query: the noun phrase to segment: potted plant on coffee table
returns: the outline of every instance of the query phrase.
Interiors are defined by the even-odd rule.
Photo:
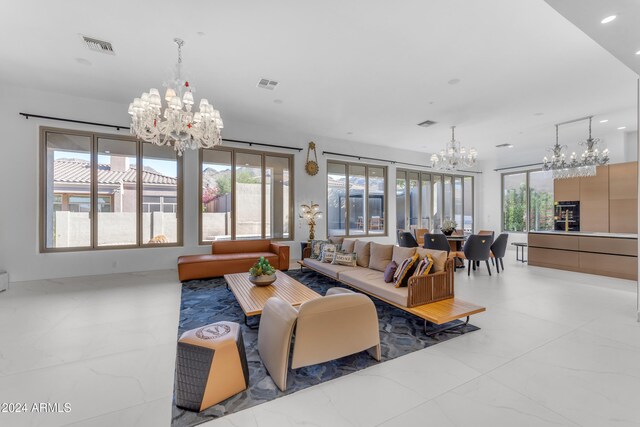
[[[272,284],[276,279],[276,271],[270,264],[268,260],[264,257],[260,257],[260,259],[253,265],[249,271],[249,281],[250,281],[257,286],[266,286]]]

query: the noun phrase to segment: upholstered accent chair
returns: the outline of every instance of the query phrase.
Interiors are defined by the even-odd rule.
[[[291,339],[295,328],[295,341],[291,364],[291,369],[322,363],[366,350],[379,362],[381,355],[378,320],[374,304],[368,296],[354,292],[344,288],[330,288],[324,297],[304,303],[297,310],[289,304],[275,297],[270,298],[266,303],[261,316],[258,338],[258,348],[259,354],[269,374],[280,390],[285,391],[286,387]]]
[[[436,250],[440,250],[445,251],[449,253],[451,249],[449,242],[446,235],[440,233],[430,234],[426,233],[423,238],[424,242],[424,248]]]
[[[430,231],[429,229],[423,228],[416,228],[413,230],[414,236],[419,246],[421,247],[425,244],[424,239],[425,234],[429,233]]]

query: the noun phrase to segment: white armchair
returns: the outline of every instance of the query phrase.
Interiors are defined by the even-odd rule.
[[[269,299],[265,305],[261,318],[258,339],[258,350],[265,367],[280,390],[284,391],[286,387],[289,354],[292,334],[297,322],[296,335],[291,366],[293,369],[325,362],[366,350],[379,362],[381,356],[377,310],[369,297],[343,288],[330,288],[324,297],[306,302],[297,310],[287,303],[275,297]]]

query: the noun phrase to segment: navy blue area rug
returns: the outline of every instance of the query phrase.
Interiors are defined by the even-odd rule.
[[[250,377],[248,389],[218,404],[199,413],[176,407],[174,398],[172,417],[172,427],[192,426],[281,397],[320,383],[352,373],[373,365],[446,341],[460,335],[452,333],[442,332],[429,338],[425,333],[423,320],[374,298],[379,320],[382,357],[382,362],[377,362],[367,352],[363,352],[321,364],[289,371],[286,391],[282,392],[274,384],[261,361],[257,351],[257,329],[250,329],[244,323],[244,315],[232,292],[226,288],[226,284],[223,277],[209,280],[197,280],[183,283],[180,315],[179,336],[185,331],[223,320],[236,322],[241,325],[249,369]],[[304,273],[298,270],[286,272],[292,277],[324,296],[328,288],[344,285],[305,268]],[[462,329],[469,332],[480,329],[469,324]],[[443,327],[428,324],[427,328],[438,329]],[[251,324],[260,319],[250,319]]]

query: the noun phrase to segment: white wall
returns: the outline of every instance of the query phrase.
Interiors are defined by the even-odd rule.
[[[17,114],[23,112],[88,121],[128,125],[129,121],[126,105],[11,86],[0,85],[0,125],[3,130],[0,161],[0,181],[2,185],[2,202],[0,206],[0,268],[9,271],[11,282],[38,279],[175,268],[177,256],[185,254],[208,253],[209,246],[198,246],[197,201],[198,169],[196,152],[189,151],[185,154],[184,173],[184,247],[87,251],[63,253],[39,253],[38,189],[39,125],[111,133],[118,133],[114,129],[36,119],[25,119]],[[266,129],[240,123],[230,123],[225,119],[224,137],[229,138],[304,148],[302,152],[295,154],[295,206],[312,200],[324,206],[326,199],[326,156],[321,155],[323,150],[365,156],[408,161],[412,163],[428,163],[428,154],[362,144],[289,131],[281,127]],[[370,239],[383,242],[395,242],[395,203],[393,199],[395,192],[395,165],[388,165],[388,199],[389,236]],[[307,143],[313,140],[317,145],[320,173],[313,177],[304,172]],[[308,234],[307,225],[300,225],[296,218],[295,242],[290,242],[292,259],[300,257],[299,241],[306,240]],[[317,225],[316,234],[319,238],[326,236],[326,224],[324,220]],[[267,148],[268,151],[288,151]]]

